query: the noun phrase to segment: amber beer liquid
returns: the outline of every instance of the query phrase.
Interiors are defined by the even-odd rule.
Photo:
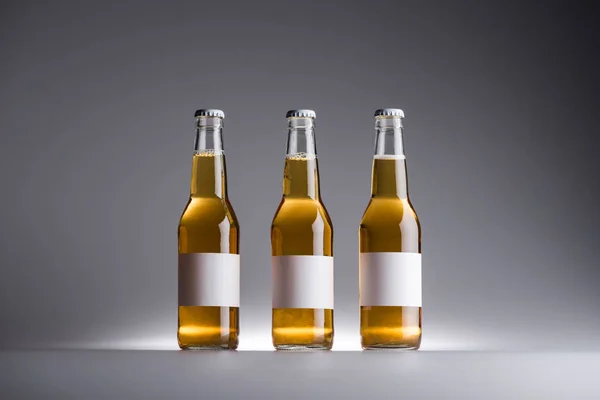
[[[292,110],[287,113],[288,123],[288,144],[284,170],[283,187],[283,197],[272,222],[271,231],[272,259],[272,338],[274,347],[278,350],[327,350],[332,348],[334,334],[333,319],[333,227],[320,195],[319,176],[314,127],[315,113],[310,110]]]
[[[227,196],[227,181],[222,139],[222,131],[224,115],[220,110],[203,109],[196,112],[196,136],[192,167],[190,198],[180,219],[178,231],[178,301],[178,328],[177,335],[180,349],[236,349],[238,345],[239,323],[240,258],[239,253],[239,227],[235,214]]]
[[[403,148],[402,131],[403,111],[398,109],[380,109],[375,112],[376,122],[376,133],[375,152],[373,160],[371,198],[362,218],[359,229],[359,284],[361,344],[364,349],[418,349],[421,341],[421,316],[422,310],[421,275],[421,233],[419,220],[408,196],[406,161]]]

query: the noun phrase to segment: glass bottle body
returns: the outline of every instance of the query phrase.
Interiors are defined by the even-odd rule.
[[[204,125],[199,128],[193,161],[190,197],[180,220],[178,230],[178,248],[180,256],[198,254],[230,254],[239,255],[239,225],[226,193],[226,176],[225,157],[222,150],[221,133],[219,121],[200,121],[204,124],[208,124],[208,130]],[[178,309],[178,342],[181,349],[236,349],[238,345],[239,325],[239,306],[197,305],[182,305],[181,300]],[[230,290],[239,291],[239,287],[234,287]]]
[[[406,253],[419,255],[419,286],[420,277],[421,230],[417,215],[408,197],[406,164],[402,144],[400,117],[395,121],[389,120],[378,123],[376,146],[376,153],[373,160],[372,179],[372,196],[362,218],[359,229],[359,247],[361,255],[375,253],[396,255]],[[421,341],[422,307],[419,305],[363,305],[361,300],[360,315],[361,344],[364,349],[418,349]]]
[[[312,262],[331,262],[331,279],[333,272],[333,227],[329,216],[319,194],[319,175],[312,128],[312,121],[299,120],[290,121],[295,126],[289,131],[288,146],[288,153],[285,161],[283,187],[283,197],[272,221],[271,232],[272,255],[274,260],[290,257],[306,256],[296,268],[313,268]],[[324,307],[277,307],[275,300],[272,312],[272,337],[274,347],[279,350],[331,349],[333,342],[333,305]],[[321,277],[315,276],[317,287]],[[302,124],[308,124],[307,129],[301,128]],[[325,290],[329,290],[326,283]]]

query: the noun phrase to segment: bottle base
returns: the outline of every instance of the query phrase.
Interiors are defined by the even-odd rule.
[[[289,352],[305,352],[326,351],[331,351],[331,346],[315,344],[313,345],[308,345],[286,344],[280,345],[274,345],[276,351]]]
[[[410,351],[414,351],[419,349],[420,345],[416,345],[396,344],[376,344],[372,345],[366,346],[363,344],[362,349],[366,351],[391,351],[395,352]]]
[[[187,345],[183,346],[179,345],[181,350],[202,351],[222,351],[224,350],[235,351],[237,350],[237,346],[233,347],[231,347],[227,345],[213,346],[193,345]]]

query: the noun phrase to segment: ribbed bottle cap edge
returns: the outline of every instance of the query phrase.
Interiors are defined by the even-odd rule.
[[[218,109],[198,109],[197,111],[196,109],[194,116],[197,117],[215,117],[224,118],[225,116],[223,111]]]
[[[316,118],[316,114],[315,111],[308,109],[296,109],[292,110],[289,110],[286,114],[286,118],[294,117],[307,118]]]
[[[401,109],[393,108],[385,108],[383,109],[377,109],[374,114],[375,117],[384,116],[384,117],[391,116],[397,116],[401,118],[404,118],[404,113]]]

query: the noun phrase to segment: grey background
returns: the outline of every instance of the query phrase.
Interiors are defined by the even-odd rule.
[[[315,108],[323,198],[335,225],[336,349],[358,347],[357,260],[357,225],[369,198],[374,108],[399,107],[404,109],[411,198],[422,221],[424,262],[424,349],[600,349],[598,171],[599,37],[594,2],[488,2],[482,1],[220,2],[53,2],[3,1],[0,6],[0,178],[2,183],[0,236],[0,346],[7,348],[57,347],[96,348],[176,348],[176,225],[188,196],[195,108],[213,107],[226,110],[225,140],[230,197],[241,224],[242,280],[241,349],[270,347],[270,223],[280,198],[286,135],[284,113],[291,108]]]

